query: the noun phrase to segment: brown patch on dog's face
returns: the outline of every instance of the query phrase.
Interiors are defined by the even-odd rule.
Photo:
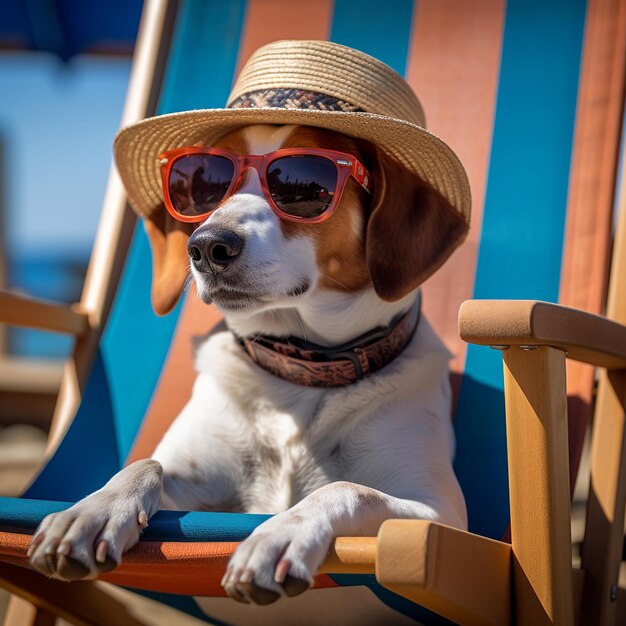
[[[165,315],[173,309],[182,293],[188,274],[188,264],[187,241],[193,229],[193,225],[180,222],[172,218],[162,205],[150,216],[143,222],[150,241],[153,260],[153,271],[151,295],[153,310],[159,315]]]
[[[248,146],[241,128],[226,135],[214,143],[213,147],[229,151],[235,154],[244,155],[248,153]]]
[[[355,292],[372,285],[381,299],[389,301],[398,300],[417,288],[427,278],[440,267],[467,235],[468,225],[463,217],[441,194],[372,144],[329,131],[307,127],[298,127],[289,137],[284,147],[319,147],[341,151],[354,155],[368,168],[373,181],[373,195],[368,195],[351,176],[348,180],[340,204],[329,219],[318,224],[299,224],[284,221],[281,226],[286,237],[302,233],[316,240],[318,266],[322,275],[319,285],[328,289]]]
[[[329,219],[316,224],[302,224],[281,220],[281,226],[284,236],[288,238],[297,235],[302,235],[313,239],[316,247],[317,261],[320,274],[319,286],[325,289],[347,292],[356,292],[372,285],[366,263],[365,242],[365,234],[370,198],[351,176],[346,183],[339,205]],[[364,161],[363,149],[357,141],[338,133],[310,127],[297,127],[288,138],[283,147],[307,147],[331,149],[351,154]]]

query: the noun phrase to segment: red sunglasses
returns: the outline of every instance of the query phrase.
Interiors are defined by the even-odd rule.
[[[237,155],[217,148],[195,147],[184,147],[161,153],[160,160],[163,191],[167,211],[176,219],[183,222],[201,222],[218,208],[220,204],[236,190],[245,171],[253,167],[258,173],[263,191],[273,211],[282,219],[306,223],[317,223],[329,218],[338,205],[348,177],[352,176],[367,192],[371,193],[370,175],[366,168],[352,155],[331,150],[312,148],[296,148],[282,149],[263,155]]]

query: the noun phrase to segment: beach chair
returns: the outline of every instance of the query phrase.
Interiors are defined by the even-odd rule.
[[[280,612],[291,606],[328,623],[350,624],[353,606],[375,596],[395,609],[398,619],[438,624],[626,624],[626,594],[617,582],[624,538],[625,480],[626,320],[626,195],[623,175],[618,223],[613,223],[623,116],[626,49],[626,2],[622,0],[487,1],[435,0],[377,2],[373,0],[297,3],[286,0],[186,0],[146,2],[124,124],[149,113],[223,106],[235,69],[261,44],[280,38],[327,38],[373,54],[406,76],[424,103],[429,128],[453,147],[467,169],[473,190],[473,224],[468,240],[424,287],[424,311],[452,351],[457,447],[455,466],[467,500],[470,529],[468,533],[426,521],[388,520],[375,538],[337,538],[310,592],[257,611],[222,597],[219,581],[233,547],[266,517],[257,515],[159,512],[119,568],[101,578],[145,593],[213,623],[285,623]],[[0,498],[0,585],[35,604],[40,624],[58,614],[77,624],[138,624],[91,582],[64,584],[30,571],[24,554],[38,521],[97,488],[128,461],[147,456],[187,398],[192,382],[192,338],[206,333],[219,317],[191,296],[166,318],[155,317],[150,307],[150,252],[142,226],[136,227],[114,174],[81,305],[70,309],[2,295],[1,320],[73,333],[78,337],[57,410],[47,464],[22,499]],[[594,366],[600,367],[593,435],[587,521],[580,568],[571,568],[570,497],[594,400]],[[184,250],[185,232],[161,233],[172,254]],[[350,586],[352,593],[333,600],[337,586]],[[211,85],[193,81],[211,67]]]

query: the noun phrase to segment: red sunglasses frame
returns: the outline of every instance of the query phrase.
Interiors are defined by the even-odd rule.
[[[245,171],[250,168],[255,169],[259,176],[262,190],[272,210],[279,218],[289,221],[303,223],[319,223],[331,217],[339,203],[348,178],[352,176],[362,188],[371,194],[372,190],[370,173],[357,158],[350,154],[321,148],[288,148],[275,151],[262,155],[238,155],[221,149],[197,146],[195,147],[182,147],[164,152],[159,156],[163,193],[166,208],[172,217],[181,222],[192,223],[202,221],[218,209],[221,204],[233,194],[238,187]],[[313,217],[300,217],[287,214],[279,208],[272,197],[268,186],[266,174],[269,167],[277,159],[296,155],[317,156],[324,157],[334,163],[337,169],[337,182],[334,195],[330,205],[321,215]],[[173,165],[179,158],[190,155],[217,155],[228,159],[233,163],[234,171],[232,180],[223,198],[215,209],[201,215],[185,216],[176,211],[171,200],[168,183]]]

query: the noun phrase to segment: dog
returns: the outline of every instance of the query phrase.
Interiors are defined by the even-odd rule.
[[[210,146],[218,154],[244,156],[238,181],[210,214],[190,226],[185,259],[160,250],[154,223],[148,228],[155,256],[154,301],[171,308],[181,290],[178,278],[173,286],[163,276],[191,274],[201,300],[218,306],[226,322],[201,343],[196,354],[197,376],[191,398],[149,459],[138,461],[123,469],[102,488],[65,511],[44,518],[28,549],[32,565],[47,575],[67,580],[92,578],[115,567],[159,508],[275,514],[238,545],[221,582],[228,596],[240,602],[262,605],[306,591],[335,536],[374,536],[383,521],[390,518],[427,519],[460,528],[467,528],[466,503],[452,468],[454,449],[448,364],[450,355],[420,311],[419,285],[466,235],[467,221],[443,194],[369,141],[324,128],[293,124],[250,124],[228,132]],[[331,217],[301,221],[282,217],[266,180],[272,172],[251,166],[255,157],[294,152],[332,151],[346,156],[338,161],[352,168]],[[400,338],[385,345],[383,363],[362,361],[353,367],[357,379],[334,385],[335,362],[294,367],[303,352],[330,352],[365,337],[376,345],[392,336]],[[325,199],[330,192],[318,185],[317,196]],[[288,197],[289,207],[300,202]],[[299,345],[298,356],[289,350]]]

